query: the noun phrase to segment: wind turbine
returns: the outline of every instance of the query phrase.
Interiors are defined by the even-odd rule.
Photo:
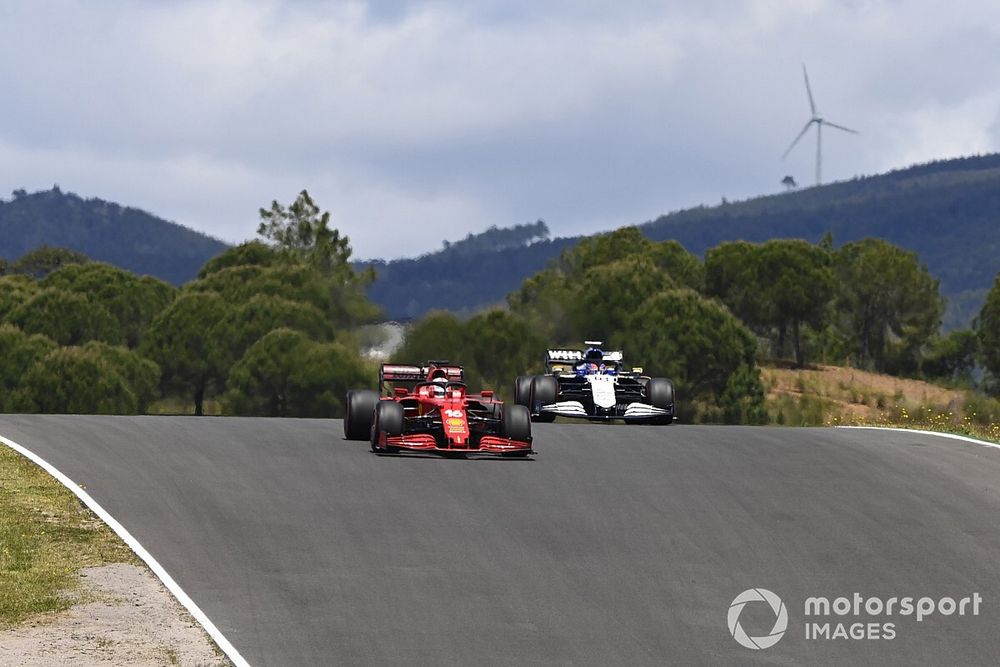
[[[859,132],[826,120],[818,114],[811,90],[805,65],[803,63],[803,71],[806,89],[811,110],[811,117],[802,130],[782,156],[782,160],[786,157],[807,132],[814,123],[816,127],[817,146],[816,151],[816,184],[821,185],[822,141],[822,129],[824,125],[847,132],[855,134],[859,134]]]

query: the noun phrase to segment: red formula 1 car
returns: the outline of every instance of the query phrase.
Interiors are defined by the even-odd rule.
[[[467,391],[462,367],[439,361],[429,361],[425,366],[390,364],[382,364],[379,373],[380,392],[369,390],[351,390],[347,395],[344,434],[350,440],[370,440],[372,451],[381,454],[409,451],[419,451],[446,454],[466,454],[523,457],[533,453],[530,414],[526,407],[497,400],[491,390],[473,394]]]

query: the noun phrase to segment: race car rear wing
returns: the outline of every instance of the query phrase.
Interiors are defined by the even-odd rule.
[[[386,390],[386,383],[407,384],[411,385],[429,380],[432,373],[436,375],[440,372],[450,381],[460,382],[464,381],[464,371],[462,367],[444,362],[436,362],[432,361],[424,365],[381,364],[379,371],[379,385],[382,390]]]
[[[584,352],[579,350],[553,349],[548,349],[546,356],[546,366],[559,365],[572,365],[584,359]],[[604,351],[602,362],[622,363],[623,358],[623,353],[620,349],[616,351]]]

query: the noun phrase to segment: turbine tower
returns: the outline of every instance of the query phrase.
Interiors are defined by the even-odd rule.
[[[821,185],[822,161],[822,129],[824,125],[850,133],[859,134],[859,132],[826,120],[818,114],[811,90],[805,65],[803,63],[803,71],[806,89],[811,111],[811,117],[802,130],[782,156],[783,160],[815,123],[817,143],[816,152],[816,184]]]

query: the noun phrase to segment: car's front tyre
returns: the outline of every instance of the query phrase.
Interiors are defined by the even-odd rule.
[[[352,390],[347,393],[346,400],[346,411],[343,424],[345,438],[349,440],[364,440],[369,437],[376,405],[379,401],[379,396],[377,392],[370,390]]]
[[[513,440],[524,442],[531,442],[531,416],[527,407],[521,405],[504,403],[503,408],[501,426],[501,434]],[[508,457],[524,457],[530,453],[526,450],[522,450],[509,453]]]
[[[654,407],[674,412],[675,400],[674,386],[671,380],[664,378],[651,378],[646,386],[646,392],[649,403]],[[673,422],[673,414],[667,416],[656,418],[652,423],[663,425],[667,425]]]
[[[389,400],[385,400],[378,403],[374,412],[374,419],[371,429],[371,448],[373,452],[395,452],[398,448],[387,445],[380,446],[381,435],[390,436],[402,436],[404,415],[403,407],[399,403]]]

